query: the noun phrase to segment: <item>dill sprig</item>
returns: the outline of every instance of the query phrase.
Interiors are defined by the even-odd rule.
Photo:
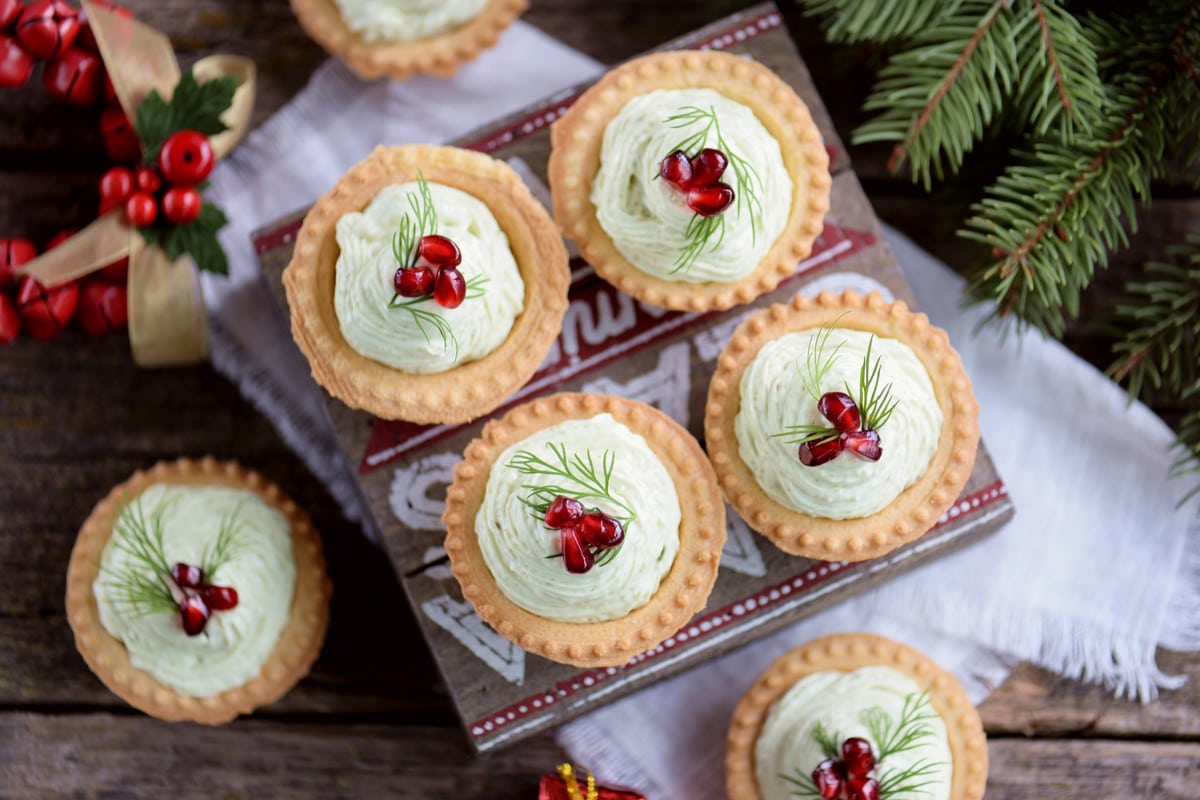
[[[755,167],[731,149],[722,133],[715,109],[711,106],[706,110],[697,106],[685,106],[664,121],[670,128],[679,129],[703,125],[687,135],[668,152],[682,151],[690,156],[707,146],[710,134],[715,135],[716,145],[726,156],[736,184],[734,194],[735,212],[740,219],[744,209],[748,212],[753,245],[757,241],[758,219],[763,210],[761,194],[766,188],[762,178]],[[692,265],[703,251],[719,248],[725,234],[725,220],[723,214],[712,217],[703,217],[697,213],[689,223],[685,232],[688,243],[674,263],[672,274],[686,269]]]
[[[449,322],[440,314],[422,307],[423,304],[433,301],[433,295],[406,299],[397,294],[387,306],[391,309],[402,309],[411,314],[415,323],[427,344],[431,344],[432,340],[426,326],[432,327],[441,339],[444,351],[452,347],[454,352],[454,360],[457,361],[459,354],[459,342]],[[481,274],[473,276],[467,280],[465,299],[477,299],[485,294],[485,287],[491,278]]]
[[[864,430],[877,430],[889,420],[899,400],[894,399],[891,392],[892,384],[881,386],[881,359],[877,356],[873,363],[871,357],[873,343],[876,339],[872,335],[868,341],[867,352],[860,367],[859,386],[857,396],[846,383],[846,392],[856,401],[862,418]]]
[[[233,558],[235,552],[241,545],[241,541],[237,534],[240,527],[239,518],[242,506],[240,501],[230,513],[222,518],[217,538],[210,546],[206,546],[201,562],[201,568],[207,580],[213,581],[218,571]]]
[[[407,198],[412,214],[407,214],[401,219],[399,229],[393,234],[392,245],[393,255],[399,266],[406,268],[414,266],[417,256],[417,245],[423,237],[437,233],[438,223],[437,214],[428,185],[422,173],[418,172],[418,194],[408,193]]]
[[[933,727],[928,723],[936,717],[929,702],[928,692],[907,694],[903,704],[899,721],[894,723],[892,716],[879,707],[874,707],[865,712],[865,720],[876,747],[876,757],[879,762],[893,755],[911,750],[927,739],[933,736]]]
[[[820,720],[813,726],[812,736],[821,748],[826,757],[831,758],[841,758],[840,750],[838,743],[842,738],[839,733],[830,734],[828,730]]]
[[[112,536],[113,546],[129,555],[132,562],[122,569],[111,572],[101,566],[108,578],[103,585],[112,593],[115,602],[122,604],[136,617],[159,612],[176,612],[178,608],[169,580],[170,566],[164,553],[163,536],[163,517],[165,506],[159,505],[148,520],[141,503],[134,501],[119,508]]]
[[[944,762],[935,762],[929,759],[920,759],[902,770],[879,770],[879,796],[881,800],[917,800],[913,796],[937,782],[934,776],[944,766]]]
[[[815,784],[810,774],[805,774],[801,769],[796,768],[791,775],[782,773],[778,776],[784,781],[792,786],[790,793],[793,797],[800,798],[821,798],[821,795]]]

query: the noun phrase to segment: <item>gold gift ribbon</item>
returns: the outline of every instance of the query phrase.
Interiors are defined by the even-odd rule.
[[[147,246],[139,233],[128,225],[120,209],[110,211],[54,249],[16,270],[50,287],[80,278],[128,255],[129,259],[128,296],[129,335],[134,362],[143,367],[171,366],[198,363],[208,357],[208,323],[192,259],[185,255],[172,264],[161,246]],[[86,0],[81,1],[119,103],[132,123],[138,106],[154,90],[168,100],[182,74],[168,38],[150,27]],[[239,83],[231,105],[220,117],[230,129],[209,139],[218,160],[228,154],[248,131],[255,93],[255,66],[248,58],[215,54],[197,61],[192,69],[200,83],[230,75]]]

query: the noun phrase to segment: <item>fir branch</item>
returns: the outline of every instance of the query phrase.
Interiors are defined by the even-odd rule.
[[[881,770],[879,781],[879,796],[881,800],[918,800],[917,794],[928,787],[937,783],[936,774],[945,766],[944,762],[935,762],[929,759],[920,759],[903,769]]]
[[[1023,0],[1018,5],[1018,17],[1012,28],[1020,66],[1018,83],[1013,100],[1022,124],[1028,126],[1036,135],[1043,136],[1053,130],[1061,140],[1070,141],[1076,133],[1090,133],[1103,122],[1104,86],[1098,72],[1096,52],[1088,40],[1079,21],[1054,0]]]
[[[630,525],[636,521],[636,515],[631,507],[614,495],[611,490],[611,482],[617,456],[610,450],[604,450],[597,465],[591,450],[568,455],[566,445],[549,441],[546,445],[553,457],[547,460],[528,450],[517,451],[506,466],[523,475],[538,475],[553,478],[558,482],[545,485],[529,483],[521,486],[528,494],[521,500],[539,520],[557,496],[565,496],[584,502],[589,500],[605,502],[611,508],[620,509],[620,513],[612,513],[613,517],[621,522],[627,533]]]
[[[112,594],[116,602],[124,604],[129,612],[136,616],[162,612],[176,612],[178,608],[168,579],[171,567],[165,556],[163,540],[163,518],[165,506],[159,505],[148,520],[141,503],[135,501],[120,507],[112,534],[112,546],[130,556],[130,563],[119,570],[111,572],[101,566],[108,578],[104,585]]]
[[[859,0],[802,0],[809,16],[835,15],[825,24],[825,36],[832,42],[886,41],[909,38],[938,25],[947,17],[957,11],[963,0],[911,0],[907,2],[870,3]]]
[[[865,720],[875,745],[877,762],[881,762],[894,755],[912,750],[935,734],[929,721],[936,718],[927,691],[907,695],[904,700],[899,720],[895,721],[892,716],[880,707],[873,707],[865,712]]]
[[[453,359],[457,362],[459,355],[459,343],[451,325],[440,313],[421,307],[427,303],[434,302],[434,297],[430,295],[414,298],[404,298],[396,293],[388,305],[388,309],[400,309],[409,312],[428,346],[433,343],[427,326],[433,328],[442,341],[443,350],[449,350],[452,346],[454,353]],[[477,299],[485,294],[485,286],[491,279],[484,275],[476,275],[467,280],[464,300]]]

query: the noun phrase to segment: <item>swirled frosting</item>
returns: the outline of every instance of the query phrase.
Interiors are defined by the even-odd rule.
[[[882,510],[925,472],[938,445],[943,416],[926,369],[910,348],[898,340],[875,337],[871,355],[881,363],[881,386],[891,385],[892,396],[899,401],[893,414],[879,432],[883,454],[875,463],[846,452],[817,467],[803,466],[797,456],[797,446],[773,435],[797,424],[829,425],[817,410],[817,404],[807,392],[802,377],[811,340],[822,332],[815,330],[788,334],[764,345],[744,371],[740,384],[740,408],[734,424],[740,455],[763,491],[782,506],[813,516],[834,519],[864,517]],[[832,366],[821,382],[820,393],[858,388],[859,374],[872,334],[848,329],[833,329],[826,346],[827,353],[840,346]]]
[[[631,263],[648,274],[669,280],[692,282],[733,282],[751,274],[785,227],[791,208],[792,182],[784,163],[778,141],[769,133],[751,109],[716,92],[706,89],[657,90],[630,100],[607,125],[602,142],[599,169],[593,181],[591,195],[598,222],[621,254]],[[686,204],[684,195],[659,177],[660,162],[688,135],[703,129],[703,122],[676,129],[666,119],[691,106],[715,113],[729,150],[753,166],[762,183],[749,189],[739,183],[734,167],[727,168],[722,178],[741,199],[724,212],[724,236],[704,249],[691,265],[677,270],[677,260],[688,244],[687,229],[695,214]],[[705,143],[687,155],[693,156],[703,147],[718,147],[716,128],[710,129]],[[746,202],[750,190],[761,199],[761,209],[754,215]]]
[[[840,743],[850,737],[866,738],[877,755],[880,751],[867,720],[868,710],[880,709],[895,723],[899,723],[907,698],[913,704],[920,699],[921,690],[911,678],[891,668],[871,666],[848,672],[821,672],[802,678],[772,705],[755,745],[755,769],[762,800],[793,800],[797,787],[784,779],[810,780],[811,772],[827,757],[813,733],[818,722]],[[949,800],[953,768],[945,721],[926,704],[922,710],[930,716],[922,722],[931,730],[910,749],[895,753],[879,761],[876,767],[876,777],[880,782],[923,761],[930,765],[929,772],[921,777],[922,788],[904,795],[912,800]]]
[[[508,447],[493,465],[474,527],[484,559],[500,590],[515,604],[538,616],[563,622],[590,623],[619,618],[648,603],[671,567],[679,550],[680,502],[669,474],[644,439],[605,413],[586,420],[568,420],[541,430]],[[598,464],[606,449],[615,456],[609,493],[630,509],[636,520],[626,526],[625,542],[611,561],[582,574],[568,574],[559,555],[559,533],[534,516],[522,500],[528,493],[526,485],[544,486],[563,482],[551,475],[524,474],[508,465],[519,451],[527,451],[553,462],[548,443],[564,446],[568,456],[591,454]],[[622,511],[604,498],[586,497],[583,504],[617,516]]]
[[[288,620],[295,586],[295,567],[288,519],[252,492],[223,487],[200,487],[156,484],[148,488],[123,509],[102,555],[100,572],[93,586],[101,623],[109,633],[124,643],[132,664],[181,694],[199,697],[210,696],[243,684],[257,676]],[[160,611],[147,613],[129,600],[129,577],[133,572],[154,581],[170,578],[158,575],[133,554],[121,530],[132,519],[152,520],[159,514],[163,553],[168,565],[180,562],[199,565],[214,545],[223,524],[233,520],[236,545],[231,559],[206,579],[211,583],[237,589],[238,605],[232,609],[213,613],[201,635],[189,636],[182,630],[179,613]]]
[[[489,0],[334,0],[348,27],[368,42],[394,41],[407,42],[440,34],[460,26],[478,16],[487,4]]]
[[[439,316],[453,332],[457,348],[429,320],[421,321],[402,308],[388,308],[394,293],[394,276],[398,266],[392,251],[392,240],[402,218],[411,213],[408,196],[418,194],[416,181],[383,188],[363,212],[345,214],[336,225],[336,238],[341,252],[336,264],[334,307],[344,339],[356,352],[399,370],[416,374],[438,373],[488,355],[504,341],[523,308],[525,286],[504,232],[484,202],[456,188],[429,182],[428,186],[438,218],[437,232],[455,241],[463,257],[459,269],[468,282],[485,278],[482,297],[468,297],[458,308],[446,309],[430,299],[418,305],[422,312]]]

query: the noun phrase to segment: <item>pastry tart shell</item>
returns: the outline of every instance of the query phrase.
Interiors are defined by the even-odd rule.
[[[880,666],[894,669],[907,676],[928,693],[931,704],[945,723],[952,760],[951,800],[980,800],[984,795],[988,769],[988,749],[980,717],[958,680],[922,653],[890,639],[866,633],[842,633],[819,638],[780,656],[760,675],[735,708],[727,737],[726,774],[729,800],[760,800],[761,794],[756,778],[755,745],[771,706],[802,678],[821,672],[848,672],[868,666]]]
[[[815,559],[858,561],[878,557],[923,535],[956,500],[970,476],[979,442],[978,407],[965,370],[945,331],[932,325],[924,313],[912,313],[902,301],[888,303],[877,291],[864,296],[849,290],[840,295],[822,291],[815,299],[798,294],[789,304],[778,304],[757,312],[739,325],[720,357],[709,387],[705,417],[706,445],[726,498],[747,523],[786,552]],[[943,417],[938,446],[925,473],[881,511],[866,517],[837,520],[813,516],[783,506],[764,492],[741,457],[734,425],[740,406],[740,383],[744,371],[764,344],[786,334],[835,324],[840,328],[860,330],[902,342],[910,348],[928,371]]]
[[[77,648],[91,669],[109,689],[131,705],[152,716],[169,721],[190,721],[213,725],[224,723],[284,696],[309,670],[321,648],[328,624],[332,587],[328,578],[320,539],[308,516],[274,484],[235,463],[207,459],[163,462],[146,471],[140,471],[114,489],[97,504],[82,526],[71,554],[67,577],[66,610]],[[121,507],[155,484],[226,487],[254,492],[264,503],[283,514],[290,524],[296,579],[289,618],[257,676],[246,683],[214,695],[195,697],[179,693],[132,664],[123,642],[110,635],[101,622],[93,589],[103,554]]]
[[[555,215],[565,235],[577,243],[585,260],[608,282],[647,304],[683,311],[719,310],[742,304],[774,289],[783,279],[795,273],[798,263],[810,255],[814,239],[822,232],[831,184],[827,153],[807,107],[790,86],[763,65],[720,51],[675,51],[640,57],[615,69],[586,91],[552,127],[549,172]],[[591,197],[593,180],[599,169],[602,142],[606,126],[632,98],[658,89],[710,88],[750,108],[778,143],[793,186],[790,212],[784,228],[752,273],[736,281],[697,283],[667,280],[645,273],[625,258],[599,223]]]
[[[400,419],[422,424],[466,422],[490,412],[531,378],[561,330],[570,278],[566,248],[550,216],[530,192],[516,172],[505,163],[476,152],[446,146],[408,145],[378,148],[350,170],[308,211],[296,240],[293,257],[283,275],[294,339],[308,360],[314,379],[340,401],[385,419]],[[336,240],[336,223],[345,214],[362,210],[386,186],[417,180],[421,174],[426,180],[460,189],[486,204],[506,235],[525,285],[524,305],[505,341],[484,357],[435,374],[408,374],[362,355],[345,342],[334,306],[335,271],[340,250]]]
[[[620,666],[638,654],[652,649],[685,625],[704,605],[716,580],[720,554],[726,538],[724,507],[712,469],[695,439],[672,419],[647,404],[613,396],[563,393],[540,398],[512,409],[505,417],[489,422],[465,450],[463,460],[455,467],[443,519],[447,532],[445,544],[454,577],[482,619],[505,637],[525,650],[554,661],[585,667]],[[675,561],[648,603],[621,618],[595,623],[567,623],[540,617],[514,604],[497,585],[483,557],[474,526],[491,470],[504,449],[537,431],[567,420],[590,418],[605,412],[645,440],[671,477],[681,505],[680,546]]]

